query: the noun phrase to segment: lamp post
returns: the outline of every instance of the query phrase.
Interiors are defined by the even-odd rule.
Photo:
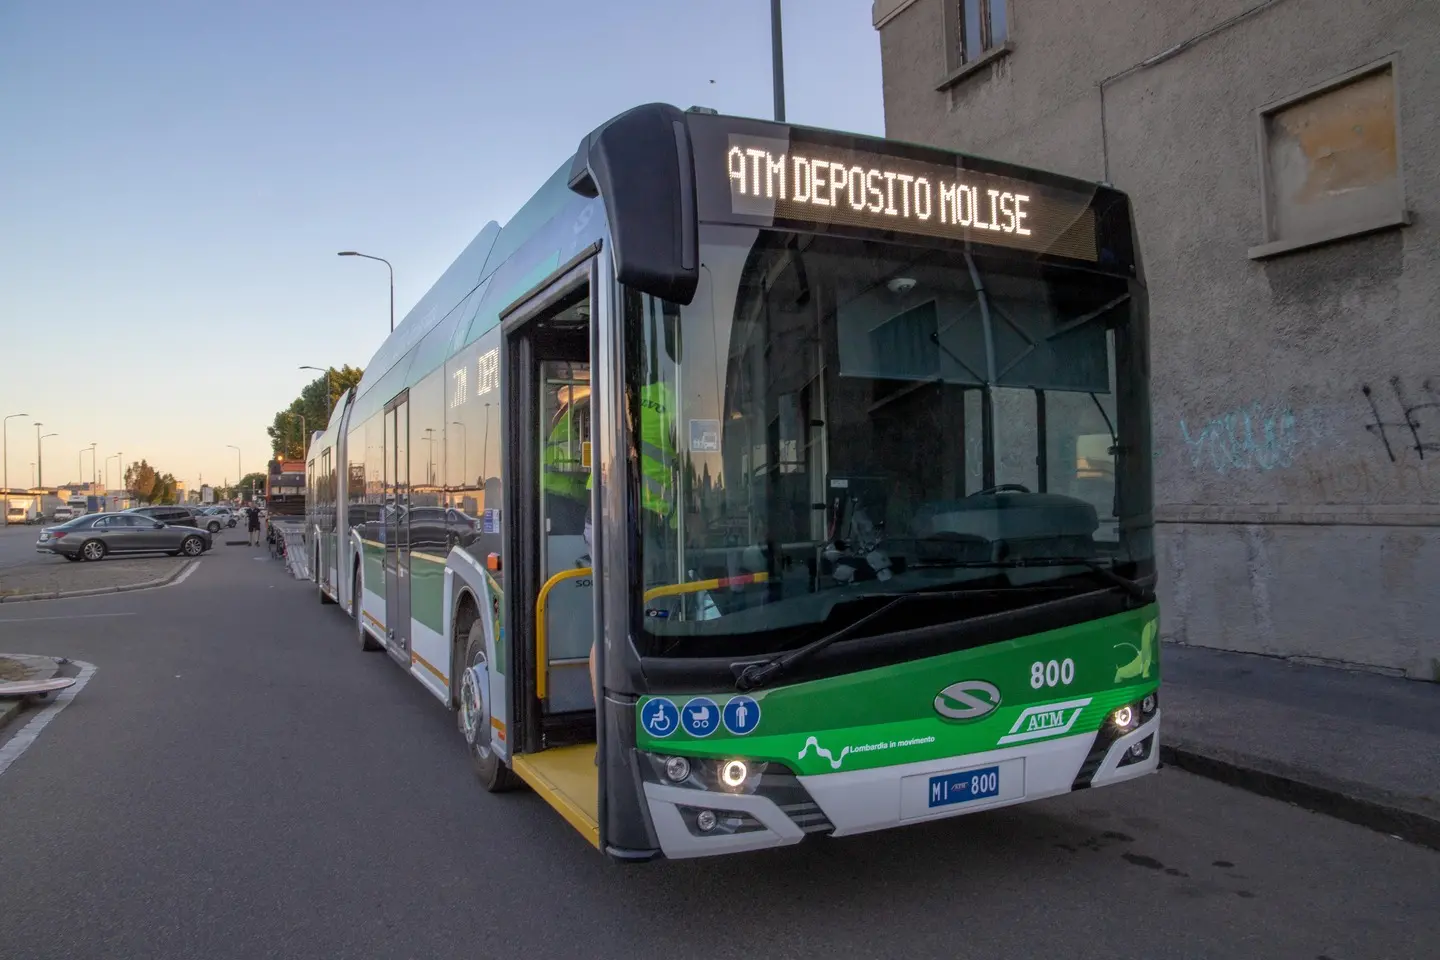
[[[488,479],[488,440],[490,424],[489,410],[493,404],[487,402],[483,405],[485,420],[485,427],[484,440],[482,452],[482,475],[480,479],[481,490],[485,489]]]
[[[772,78],[775,120],[782,123],[785,119],[782,25],[781,0],[771,0]]]
[[[465,424],[459,421],[451,421],[450,424],[459,427],[461,431],[462,450],[461,465],[459,473],[462,483],[466,485],[465,479],[468,469],[468,442]]]
[[[330,412],[333,401],[331,378],[331,372],[329,368],[321,368],[309,365],[302,365],[298,369],[320,372],[324,373],[326,384],[326,409],[327,417]]]
[[[42,451],[43,439],[58,436],[58,433],[53,432],[48,434],[40,435],[40,428],[42,424],[36,423],[37,435],[36,487],[39,488],[43,481],[43,455]]]
[[[237,490],[243,475],[241,464],[241,449],[238,445],[226,444],[227,447],[235,450],[237,454]]]
[[[8,420],[13,418],[26,417],[28,413],[20,413],[4,416],[0,421],[0,461],[3,461],[3,467],[0,467],[0,473],[3,473],[3,499],[5,512],[4,519],[0,520],[0,524],[8,524],[9,508],[8,493],[9,489],[8,476]]]
[[[393,267],[387,259],[353,251],[341,251],[336,255],[357,257],[374,260],[384,263],[389,271],[390,283],[390,331],[394,332],[394,280]]]
[[[93,487],[99,485],[98,466],[96,460],[96,449],[98,445],[95,441],[89,445],[89,449],[92,455],[92,474],[91,479]]]

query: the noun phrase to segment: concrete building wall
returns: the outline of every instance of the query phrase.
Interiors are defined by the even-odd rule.
[[[1009,0],[1009,46],[946,88],[945,4],[960,0],[875,0],[874,17],[880,31],[888,135],[1109,181],[1132,196],[1151,295],[1158,557],[1167,636],[1199,645],[1364,664],[1440,681],[1440,229],[1440,2],[1425,0],[1210,0],[1203,4],[1138,0]],[[1270,256],[1254,249],[1267,243],[1260,108],[1393,56],[1399,165],[1410,223]]]

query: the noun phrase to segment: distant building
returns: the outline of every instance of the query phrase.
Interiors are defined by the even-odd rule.
[[[1440,342],[1440,129],[1433,117],[1440,90],[1440,4],[1433,0],[1211,0],[1205,4],[1124,0],[1091,5],[1064,0],[875,0],[871,16],[880,36],[887,135],[1112,183],[1132,197],[1150,297],[1157,557],[1167,637],[1204,646],[1372,665],[1440,681],[1440,594],[1433,577],[1440,564]]]

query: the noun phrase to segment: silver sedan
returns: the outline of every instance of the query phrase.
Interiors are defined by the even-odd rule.
[[[198,556],[210,549],[213,543],[210,531],[182,525],[171,526],[136,513],[99,513],[84,516],[63,524],[42,529],[36,544],[36,551],[54,553],[73,561],[98,561],[110,554],[167,553],[173,556]]]

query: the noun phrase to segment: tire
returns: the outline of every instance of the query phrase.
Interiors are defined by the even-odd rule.
[[[197,536],[188,536],[181,542],[180,552],[184,555],[191,558],[200,556],[204,552],[205,548],[204,541]]]
[[[79,554],[80,558],[85,561],[98,561],[104,559],[108,552],[107,546],[101,540],[89,540],[82,544]]]
[[[207,526],[208,531],[212,534],[218,534],[221,529],[221,524],[217,521],[211,521]]]
[[[478,619],[471,625],[467,638],[462,668],[457,723],[460,733],[465,740],[475,773],[486,791],[496,793],[513,790],[521,784],[519,778],[489,746],[490,717],[474,685],[471,667],[485,663],[485,645],[483,623]]]
[[[355,621],[359,645],[361,650],[367,652],[377,651],[382,649],[380,644],[364,629],[362,609],[363,585],[361,581],[361,566],[357,563],[354,571],[351,614]]]

